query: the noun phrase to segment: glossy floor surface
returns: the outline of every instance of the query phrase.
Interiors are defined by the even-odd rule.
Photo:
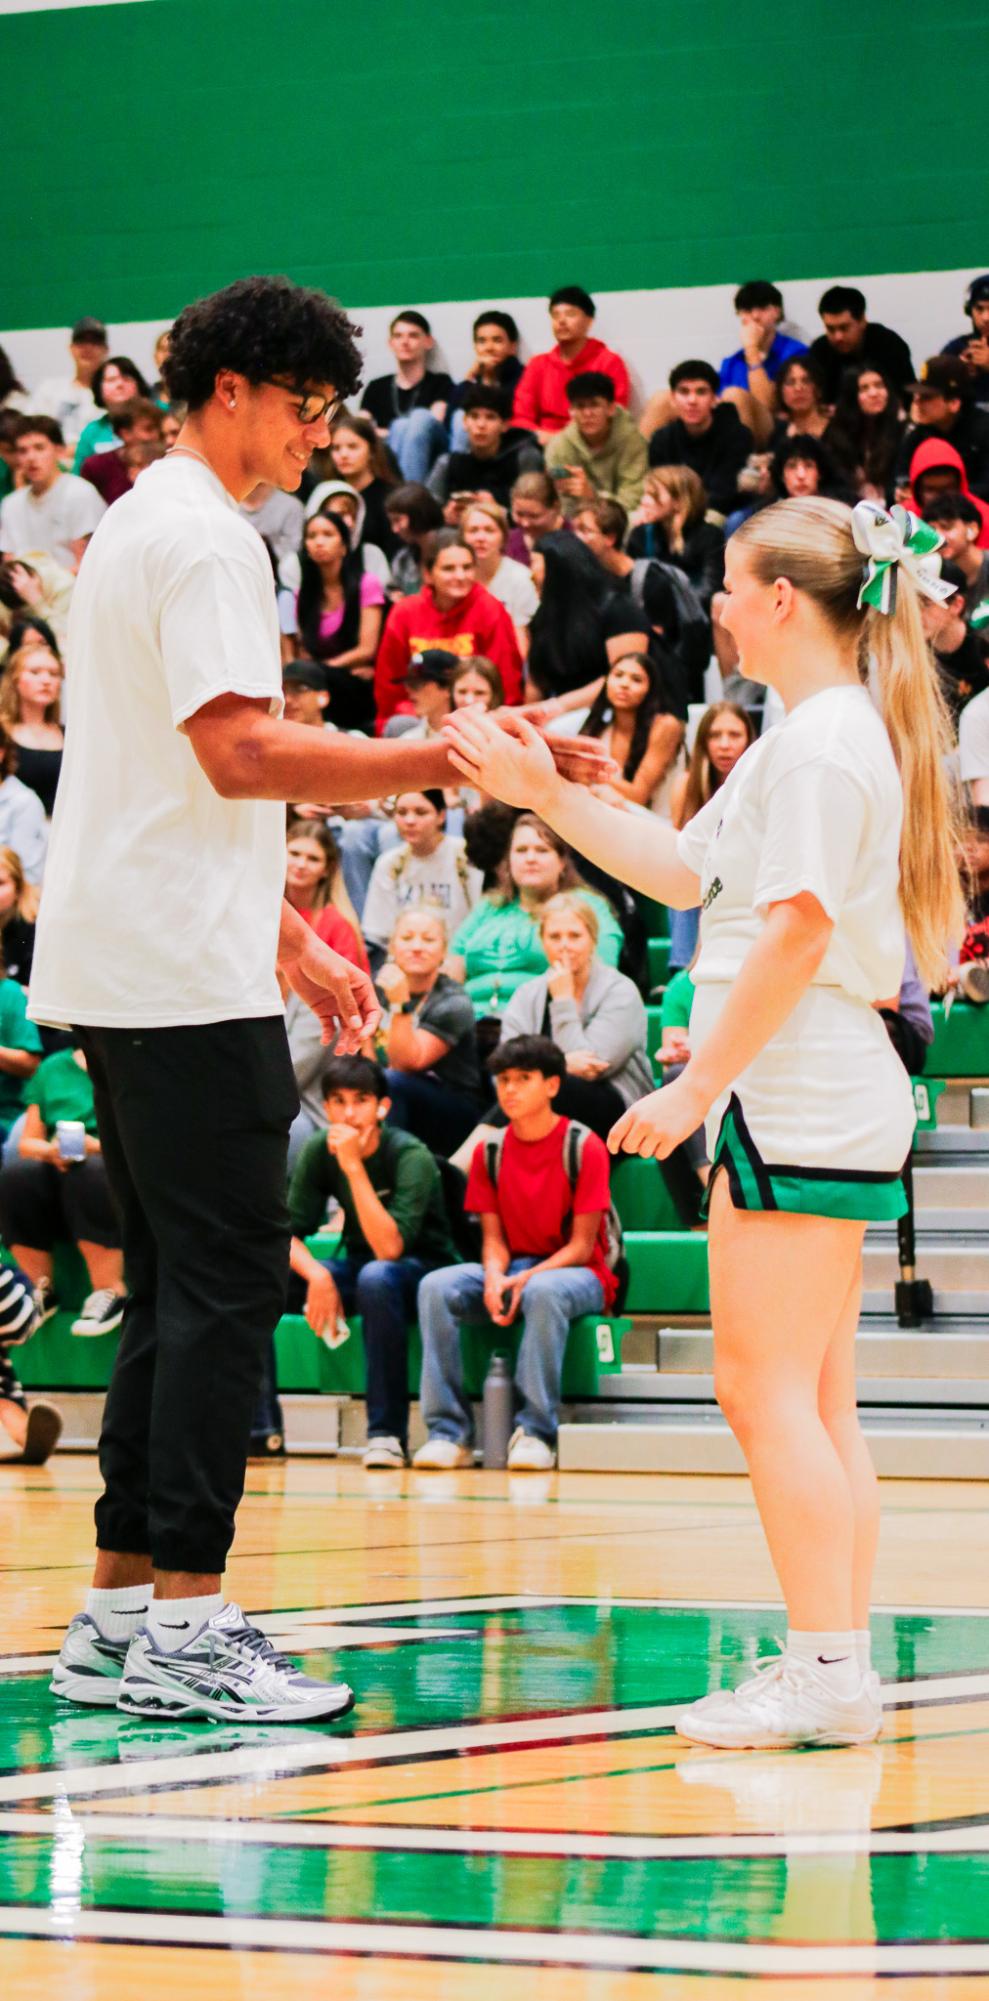
[[[37,1472],[0,1465],[0,1553],[4,1578],[0,1671],[0,1996],[159,2001],[174,1995],[293,2001],[321,1992],[376,2001],[502,2001],[507,1977],[535,2001],[721,2001],[724,1996],[989,1999],[989,1522],[979,1486],[887,1483],[875,1639],[887,1706],[884,1736],[875,1748],[782,1754],[709,1752],[681,1743],[671,1728],[678,1704],[743,1672],[782,1629],[749,1489],[743,1481],[648,1477],[364,1474],[355,1464],[309,1461],[251,1470],[228,1589],[314,1675],[346,1675],[358,1692],[357,1710],[338,1729],[155,1726],[57,1704],[47,1692],[49,1659],[87,1584],[95,1464],[66,1456]]]

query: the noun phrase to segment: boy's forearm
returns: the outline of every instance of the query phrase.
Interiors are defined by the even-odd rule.
[[[286,801],[309,797],[343,803],[377,799],[402,790],[433,788],[458,782],[442,740],[404,745],[401,738],[362,742],[358,738],[285,722],[256,712],[244,722],[230,745],[231,780],[228,796]]]
[[[368,1176],[362,1160],[353,1168],[346,1171],[359,1225],[376,1258],[386,1261],[392,1261],[402,1256],[404,1248],[403,1240],[395,1222],[376,1194]]]

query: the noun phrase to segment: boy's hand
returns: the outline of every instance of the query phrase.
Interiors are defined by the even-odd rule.
[[[331,1272],[325,1268],[312,1277],[308,1284],[304,1312],[307,1323],[317,1337],[322,1337],[335,1329],[338,1316],[342,1313],[342,1302]]]
[[[493,1268],[485,1271],[484,1292],[483,1297],[485,1310],[492,1321],[497,1325],[509,1324],[502,1311],[502,1296],[509,1281],[503,1271]]]
[[[330,1124],[327,1134],[327,1146],[330,1153],[337,1161],[344,1173],[349,1176],[362,1164],[361,1135],[357,1130],[345,1124]]]
[[[526,1268],[510,1277],[504,1275],[501,1280],[501,1299],[499,1313],[491,1316],[498,1325],[510,1325],[517,1316],[522,1292],[531,1274]]]

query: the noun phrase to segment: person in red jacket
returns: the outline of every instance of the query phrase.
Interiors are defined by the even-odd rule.
[[[939,437],[929,437],[916,447],[909,462],[909,486],[896,488],[896,499],[922,516],[929,503],[949,490],[963,494],[979,512],[982,525],[976,541],[978,547],[989,548],[989,504],[971,490],[961,455],[951,443]]]
[[[534,431],[542,444],[566,427],[573,414],[566,396],[567,385],[576,374],[589,370],[604,372],[614,383],[617,403],[628,407],[630,388],[628,372],[623,359],[590,334],[596,309],[594,299],[580,286],[558,287],[549,301],[550,322],[556,345],[548,352],[534,356],[526,367],[516,387],[512,424]]]
[[[504,606],[476,579],[474,556],[455,529],[441,529],[425,538],[422,550],[423,589],[399,601],[391,610],[378,652],[375,671],[376,730],[380,734],[391,715],[413,713],[405,684],[412,655],[438,647],[458,656],[480,655],[493,663],[502,678],[506,703],[518,703],[522,694],[522,662],[511,619]]]

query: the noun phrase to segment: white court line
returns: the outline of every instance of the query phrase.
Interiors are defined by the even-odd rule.
[[[139,1760],[0,1775],[0,1802],[223,1783],[246,1774],[255,1780],[310,1769],[333,1770],[343,1765],[393,1763],[473,1750],[522,1749],[534,1744],[563,1744],[595,1737],[626,1736],[670,1729],[685,1705],[682,1700],[671,1704],[578,1712],[556,1712],[503,1721],[407,1730],[338,1738],[318,1732],[311,1742],[286,1741],[282,1746],[265,1745],[210,1752],[206,1725],[200,1751]],[[884,1685],[884,1706],[924,1706],[989,1695],[989,1675],[930,1679]]]
[[[683,1703],[571,1713],[560,1712],[505,1721],[370,1734],[356,1737],[335,1737],[310,1724],[313,1736],[303,1744],[294,1739],[276,1747],[267,1743],[208,1754],[209,1725],[204,1727],[203,1752],[104,1764],[0,1775],[0,1801],[131,1791],[173,1785],[219,1783],[246,1775],[255,1780],[313,1768],[332,1770],[342,1765],[394,1762],[468,1750],[525,1748],[529,1744],[560,1743],[616,1733],[629,1734],[667,1729],[683,1707]]]
[[[150,1913],[143,1911],[42,1910],[5,1905],[0,1908],[0,1933],[55,1939],[91,1939],[319,1953],[510,1963],[800,1977],[812,1975],[979,1974],[989,1971],[989,1942],[928,1944],[786,1945],[624,1935],[421,1925]]]
[[[57,1814],[24,1811],[0,1812],[0,1835],[46,1836],[55,1839],[80,1835],[89,1840],[122,1840],[138,1847],[194,1842],[199,1850],[212,1845],[274,1846],[280,1848],[379,1850],[401,1852],[577,1858],[583,1860],[620,1859],[632,1861],[787,1857],[807,1855],[985,1853],[989,1848],[989,1824],[916,1831],[860,1830],[682,1837],[674,1836],[645,1837],[583,1832],[442,1828],[336,1822],[261,1821],[137,1814],[86,1814],[65,1810]]]

